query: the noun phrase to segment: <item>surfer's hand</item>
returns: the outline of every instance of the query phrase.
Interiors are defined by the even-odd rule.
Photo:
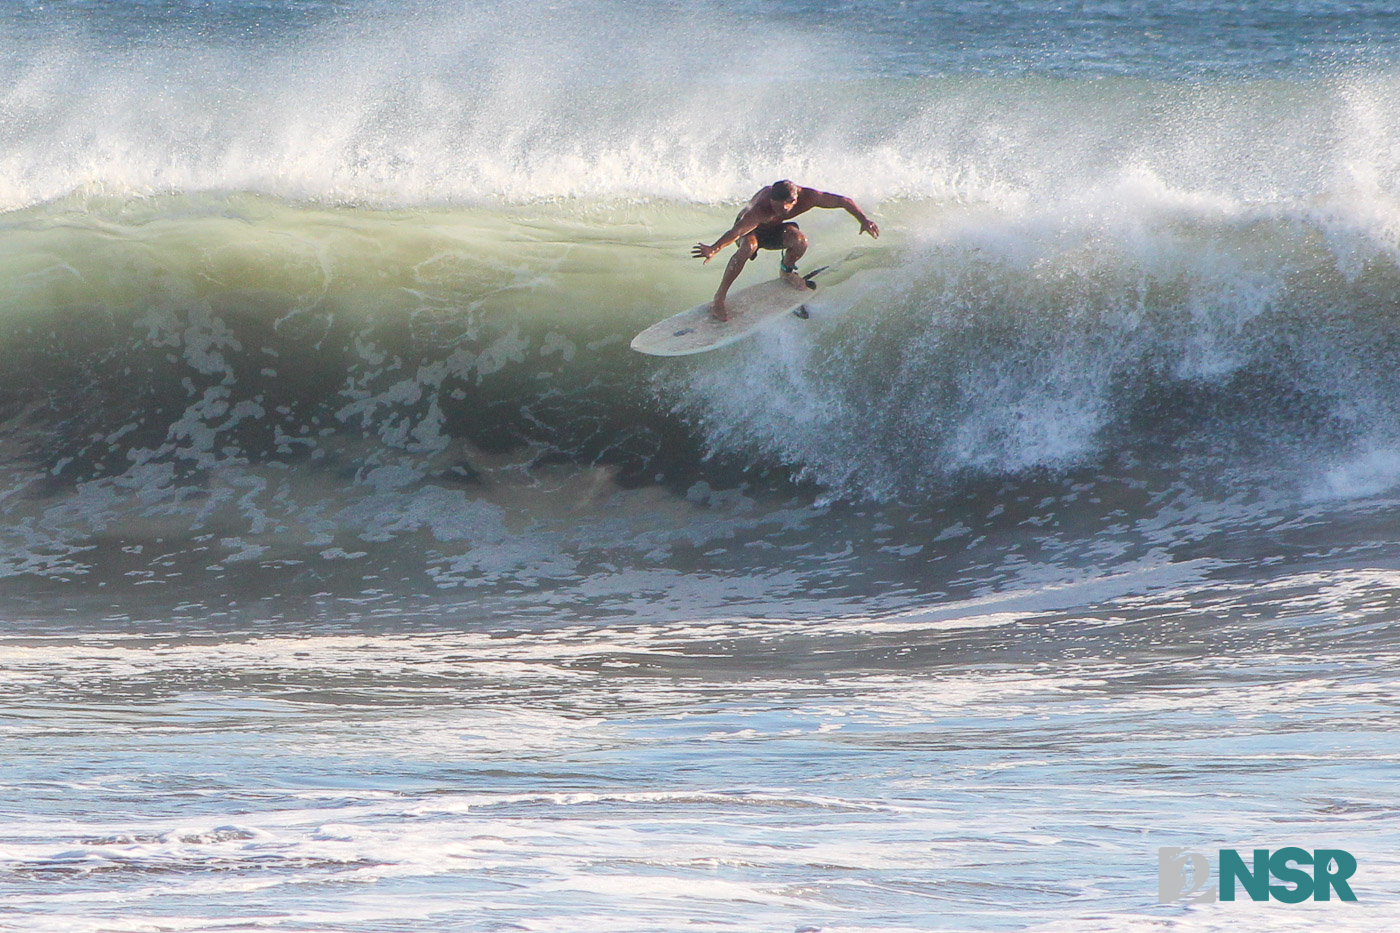
[[[868,218],[861,219],[861,233],[867,233],[873,238],[878,238],[880,234],[878,226]]]
[[[709,246],[699,242],[692,250],[692,256],[696,258],[703,258],[704,263],[708,263],[710,260],[718,251],[715,247]]]

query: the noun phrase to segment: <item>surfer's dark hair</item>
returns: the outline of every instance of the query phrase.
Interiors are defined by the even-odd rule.
[[[781,180],[771,184],[769,194],[770,200],[779,201],[785,201],[795,199],[800,194],[800,188],[794,182],[787,180]]]

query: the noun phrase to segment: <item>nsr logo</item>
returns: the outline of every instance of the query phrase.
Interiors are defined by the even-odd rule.
[[[1356,901],[1347,881],[1357,870],[1357,860],[1348,852],[1338,849],[1318,849],[1311,853],[1299,847],[1286,847],[1272,853],[1267,849],[1253,849],[1252,868],[1248,867],[1235,849],[1219,849],[1219,887],[1209,887],[1210,865],[1206,857],[1179,847],[1161,847],[1159,851],[1159,903],[1167,903],[1183,896],[1191,897],[1190,903],[1211,903],[1236,900],[1236,884],[1242,887],[1252,901],[1267,901],[1270,897],[1292,905],[1306,900],[1329,901],[1334,890],[1341,901]],[[1298,866],[1313,866],[1313,874]],[[1270,876],[1282,883],[1270,884]]]

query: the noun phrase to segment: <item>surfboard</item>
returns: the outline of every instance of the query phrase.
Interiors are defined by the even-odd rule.
[[[721,323],[710,314],[711,301],[707,301],[655,324],[638,334],[631,342],[631,348],[640,353],[656,356],[682,356],[706,352],[731,344],[754,334],[765,325],[791,313],[807,318],[805,304],[816,291],[815,276],[827,267],[804,275],[809,290],[800,291],[781,279],[775,279],[729,294],[726,304],[730,319]]]

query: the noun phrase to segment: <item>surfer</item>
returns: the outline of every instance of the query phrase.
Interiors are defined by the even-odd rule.
[[[725,300],[729,289],[740,273],[745,262],[755,258],[759,249],[784,250],[785,254],[780,263],[781,277],[795,288],[805,290],[808,286],[796,271],[797,262],[806,251],[808,239],[791,219],[813,208],[844,209],[859,221],[862,232],[878,239],[879,229],[850,198],[797,185],[790,180],[782,180],[765,187],[756,193],[728,231],[712,245],[696,244],[692,256],[704,259],[705,263],[729,244],[737,242],[737,251],[729,262],[712,303],[711,314],[720,321],[729,320]]]

